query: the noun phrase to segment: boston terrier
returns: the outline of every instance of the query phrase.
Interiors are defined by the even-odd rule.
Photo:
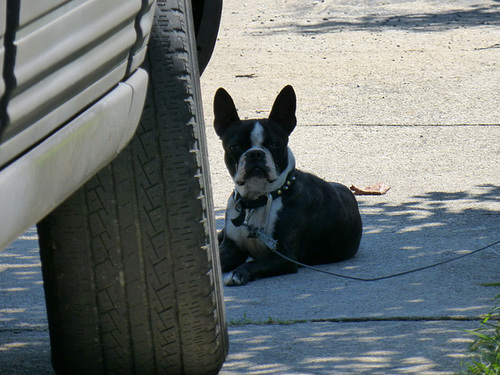
[[[225,164],[236,186],[228,201],[224,228],[219,234],[221,267],[223,272],[230,272],[224,279],[225,285],[236,286],[243,285],[256,279],[297,272],[298,265],[280,256],[274,250],[293,260],[310,265],[342,261],[355,255],[361,242],[362,224],[356,199],[348,188],[340,184],[327,182],[312,174],[303,172],[295,168],[295,158],[288,144],[289,137],[296,125],[296,97],[292,86],[287,86],[278,94],[268,119],[240,120],[233,99],[223,88],[219,88],[214,99],[214,130],[221,139],[225,154]]]

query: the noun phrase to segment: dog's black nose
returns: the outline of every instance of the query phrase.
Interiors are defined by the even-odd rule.
[[[265,160],[266,156],[264,151],[258,150],[250,150],[252,151],[248,151],[246,155],[247,160],[252,161],[260,161]]]

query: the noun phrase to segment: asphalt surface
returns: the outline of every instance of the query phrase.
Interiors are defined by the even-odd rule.
[[[396,274],[457,257],[500,240],[500,1],[307,1],[225,0],[222,26],[214,55],[202,78],[205,111],[217,223],[221,227],[225,201],[233,186],[223,164],[222,151],[212,127],[211,102],[217,86],[224,86],[234,98],[242,119],[266,116],[278,91],[288,83],[297,91],[299,124],[289,141],[300,167],[330,181],[362,187],[382,182],[392,187],[386,195],[358,197],[365,226],[359,255],[349,261],[320,267],[325,270],[354,277],[371,278]],[[301,268],[297,274],[260,280],[243,287],[225,287],[226,314],[229,323],[230,353],[220,374],[452,374],[457,371],[473,337],[463,330],[479,327],[482,316],[493,307],[492,297],[500,290],[480,284],[500,281],[500,244],[467,257],[430,269],[379,281],[365,282],[330,276]],[[0,254],[0,374],[52,374],[36,235],[31,229]]]

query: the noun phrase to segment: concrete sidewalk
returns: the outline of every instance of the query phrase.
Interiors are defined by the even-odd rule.
[[[230,355],[223,369],[223,374],[358,374],[451,374],[456,371],[472,337],[462,330],[479,327],[479,317],[492,307],[491,298],[499,291],[479,284],[498,281],[500,274],[500,245],[470,257],[432,269],[382,281],[364,282],[336,278],[304,269],[293,275],[258,281],[243,287],[225,289],[227,315],[230,323]],[[320,267],[331,272],[366,278],[389,275],[433,264],[482,247],[499,239],[500,217],[500,160],[498,146],[492,139],[500,140],[500,127],[488,126],[413,127],[409,126],[345,126],[298,127],[290,142],[301,167],[315,171],[324,178],[362,186],[382,180],[392,187],[386,196],[358,197],[364,222],[364,235],[359,253],[353,260]],[[216,189],[228,178],[221,166],[217,177],[217,162],[212,162]]]
[[[500,3],[493,1],[410,1],[368,2],[358,1],[248,1],[226,0],[222,27],[215,54],[202,79],[207,126],[212,124],[212,95],[220,85],[230,92],[243,119],[266,116],[279,89],[292,83],[298,95],[298,124],[290,142],[299,166],[328,180],[365,187],[380,181],[392,186],[386,196],[358,197],[364,221],[364,235],[358,255],[350,261],[321,267],[336,273],[367,278],[393,274],[439,262],[476,249],[500,239],[500,17]],[[382,281],[364,282],[336,278],[304,269],[293,275],[261,280],[240,288],[225,288],[227,316],[230,323],[230,354],[221,374],[451,374],[458,370],[472,337],[462,330],[479,327],[481,315],[487,313],[498,290],[479,285],[500,279],[500,244],[473,256],[432,269]],[[211,128],[207,129],[216,208],[221,226],[226,197],[232,189],[218,139]]]
[[[214,55],[203,77],[207,120],[211,119],[211,98],[217,87],[224,86],[229,92],[240,95],[239,107],[243,116],[254,117],[270,109],[269,99],[288,83],[294,86],[298,94],[299,124],[350,124],[423,125],[498,124],[499,90],[498,74],[500,50],[500,4],[494,0],[419,1],[299,0],[262,0],[248,1],[226,0],[221,28]]]
[[[293,84],[298,96],[298,126],[290,140],[299,167],[328,180],[363,187],[380,181],[392,186],[387,195],[358,197],[364,222],[364,233],[360,251],[354,259],[320,268],[345,275],[368,278],[395,274],[452,258],[500,240],[500,3],[496,1],[401,1],[225,0],[222,28],[215,53],[202,79],[216,215],[220,229],[226,200],[233,187],[223,164],[222,150],[212,127],[212,97],[218,87],[223,86],[232,94],[242,118],[266,116],[278,91],[287,84]],[[463,330],[479,327],[480,317],[490,311],[499,288],[483,287],[481,283],[500,281],[500,244],[472,256],[431,269],[381,281],[363,282],[333,277],[302,268],[296,274],[256,281],[244,287],[224,288],[229,326],[230,353],[220,374],[452,374],[457,371],[473,337]],[[52,374],[36,235],[32,230],[0,254],[0,374],[6,368],[9,374]]]

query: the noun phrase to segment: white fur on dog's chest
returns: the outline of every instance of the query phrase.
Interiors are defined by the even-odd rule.
[[[254,238],[248,238],[248,229],[244,225],[236,227],[232,222],[230,218],[235,216],[234,200],[232,196],[228,203],[226,216],[225,231],[226,236],[236,242],[239,247],[247,251],[254,259],[261,258],[269,254],[269,249],[258,240]],[[278,199],[273,200],[269,214],[266,216],[266,206],[248,210],[246,216],[245,223],[252,227],[255,227],[265,231],[268,235],[272,236],[273,235],[279,212],[280,212],[283,206],[281,197],[276,198]],[[267,221],[267,229],[265,227]]]

